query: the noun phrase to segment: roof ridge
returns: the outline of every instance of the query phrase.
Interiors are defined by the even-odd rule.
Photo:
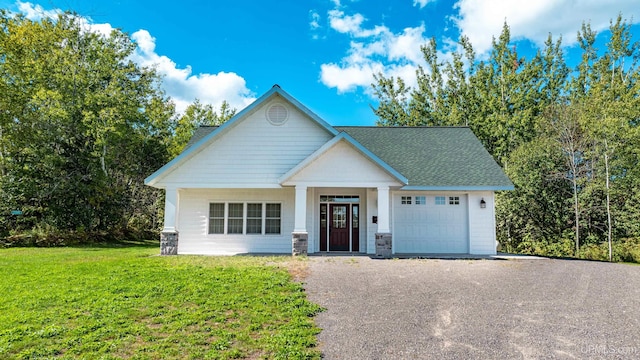
[[[427,128],[441,128],[445,129],[466,128],[470,128],[470,126],[463,125],[447,126],[380,126],[362,125],[364,126],[356,125],[342,125],[338,126],[334,126],[334,128],[369,128],[392,129],[404,129]]]

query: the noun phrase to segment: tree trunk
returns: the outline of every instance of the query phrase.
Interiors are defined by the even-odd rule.
[[[608,241],[609,261],[612,262],[612,226],[610,206],[610,185],[609,178],[608,151],[608,146],[605,138],[605,152],[604,156],[605,162],[606,184],[606,208],[607,214],[608,236]]]
[[[573,184],[574,200],[575,222],[575,256],[578,257],[579,247],[579,214],[578,201],[577,182],[575,173],[574,172]]]
[[[5,175],[4,166],[4,149],[3,134],[2,127],[0,127],[0,176],[4,176]]]
[[[108,176],[105,160],[107,149],[106,144],[103,144],[102,153],[101,157],[100,158],[101,168],[105,176]]]

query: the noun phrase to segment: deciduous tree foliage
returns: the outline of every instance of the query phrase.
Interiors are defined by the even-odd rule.
[[[609,259],[612,255],[611,242],[640,237],[639,168],[640,140],[638,126],[640,115],[640,73],[637,66],[640,50],[637,42],[633,42],[629,24],[620,16],[610,24],[605,49],[596,49],[597,33],[585,22],[576,36],[583,55],[574,70],[567,65],[562,49],[562,39],[554,40],[550,34],[542,49],[529,59],[518,56],[516,47],[511,44],[509,29],[506,23],[499,37],[495,39],[487,60],[477,60],[467,38],[460,38],[459,49],[448,62],[437,59],[437,41],[432,40],[421,48],[428,68],[419,68],[416,73],[417,87],[409,88],[403,80],[378,74],[372,88],[380,103],[374,110],[379,119],[378,124],[388,126],[449,125],[470,127],[514,182],[516,191],[497,194],[498,238],[507,250],[530,249],[531,243],[560,244],[570,240],[576,245],[569,255],[581,255],[581,246],[609,242]]]
[[[196,125],[210,119],[220,122],[235,111],[224,104],[220,118],[210,107],[195,103],[183,118],[177,118],[173,105],[159,88],[159,77],[152,69],[139,67],[129,58],[136,46],[126,34],[116,30],[107,36],[92,31],[74,14],[62,14],[58,18],[33,21],[0,10],[0,237],[34,231],[71,232],[121,234],[131,230],[144,231],[158,229],[163,193],[143,185],[144,178],[156,170],[177,153]],[[11,215],[12,210],[22,210],[22,216]]]
[[[175,125],[175,133],[169,148],[170,156],[175,157],[182,151],[198,127],[203,126],[218,126],[225,122],[235,115],[236,111],[224,100],[220,107],[219,112],[210,104],[202,104],[198,99],[192,104],[190,104],[182,115],[178,119]]]

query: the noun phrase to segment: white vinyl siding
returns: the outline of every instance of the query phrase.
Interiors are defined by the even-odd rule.
[[[279,178],[331,139],[333,135],[282,99],[276,98],[275,101],[285,104],[290,111],[288,120],[282,125],[274,126],[265,119],[265,112],[272,102],[265,104],[246,117],[234,123],[199,152],[159,180],[159,184],[174,184],[187,188],[250,188],[279,187]]]
[[[475,192],[469,194],[469,223],[470,245],[470,253],[475,254],[496,254],[495,214],[495,196],[493,192],[488,191],[486,192]],[[484,198],[486,205],[485,209],[480,207],[480,202]]]
[[[178,210],[178,222],[177,229],[179,233],[178,254],[209,254],[214,255],[248,253],[291,253],[291,236],[294,226],[294,189],[180,189],[180,206]],[[276,219],[270,222],[275,224],[271,227],[280,229],[279,233],[268,233],[266,228],[263,234],[241,234],[209,233],[210,221],[210,215],[209,211],[211,203],[218,203],[227,204],[232,203],[263,204],[263,208],[266,213],[266,204],[277,204],[280,208],[280,220],[278,225]],[[248,222],[248,217],[245,221],[245,227]],[[262,218],[266,226],[265,217]]]
[[[313,184],[314,187],[355,187],[399,186],[403,185],[378,164],[373,162],[345,140],[342,140],[337,142],[320,154],[311,162],[283,182],[284,185],[293,185],[300,183]]]

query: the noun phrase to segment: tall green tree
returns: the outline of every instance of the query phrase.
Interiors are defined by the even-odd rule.
[[[379,117],[378,124],[385,126],[469,126],[499,162],[504,163],[509,153],[535,136],[534,130],[537,116],[560,94],[565,84],[569,71],[565,64],[560,39],[555,43],[550,35],[543,51],[539,51],[531,61],[519,56],[515,48],[511,45],[510,30],[505,22],[501,35],[492,41],[492,48],[487,61],[477,61],[474,50],[466,37],[460,37],[458,51],[453,52],[450,61],[442,61],[438,56],[437,42],[433,38],[421,48],[427,68],[419,67],[416,72],[416,88],[407,87],[404,80],[377,74],[372,85],[380,104],[373,111]]]
[[[234,116],[237,110],[233,108],[224,100],[217,111],[211,104],[202,104],[197,98],[193,103],[188,106],[184,113],[177,120],[175,124],[175,132],[169,147],[169,152],[171,157],[177,156],[184,148],[193,135],[196,129],[201,126],[219,126]]]
[[[585,109],[583,116],[583,124],[591,141],[590,156],[594,163],[594,175],[588,191],[601,196],[589,200],[600,206],[593,206],[596,223],[604,224],[594,232],[599,239],[605,234],[609,245],[609,257],[613,256],[611,246],[614,234],[628,236],[615,230],[614,211],[621,206],[612,202],[625,202],[626,195],[620,198],[615,195],[624,183],[635,182],[636,189],[640,184],[628,176],[629,171],[636,166],[637,162],[631,154],[638,150],[637,125],[635,119],[640,118],[640,87],[637,67],[639,43],[632,41],[631,26],[619,15],[615,21],[611,21],[609,29],[610,37],[606,45],[606,50],[600,57],[593,57],[590,63],[583,62],[579,68],[580,74],[578,78],[585,79],[589,86],[575,96],[575,102],[580,102]],[[585,47],[583,58],[587,58],[589,47]],[[578,38],[590,38],[590,35],[582,34]],[[587,33],[588,26],[583,26],[583,33]],[[637,209],[630,211],[638,213]]]
[[[581,255],[582,245],[595,246],[607,242],[609,259],[613,259],[613,246],[617,240],[640,237],[640,196],[640,132],[638,128],[640,116],[640,43],[633,41],[630,24],[620,15],[610,23],[603,50],[596,47],[596,39],[603,39],[585,22],[576,35],[582,55],[575,69],[569,68],[564,57],[561,37],[555,41],[550,33],[544,45],[529,59],[518,56],[517,49],[511,42],[509,27],[505,24],[499,37],[494,38],[486,60],[477,60],[468,40],[461,38],[459,52],[454,52],[448,61],[439,60],[437,42],[432,39],[421,48],[427,67],[416,70],[416,88],[407,87],[403,79],[385,77],[378,73],[373,88],[380,105],[373,110],[382,126],[449,125],[468,125],[516,184],[516,191],[499,194],[497,198],[498,238],[511,250],[533,241],[561,245],[563,255]],[[573,251],[565,245],[574,242]]]
[[[564,165],[557,173],[550,173],[552,175],[569,181],[572,189],[573,207],[575,254],[577,257],[579,251],[580,241],[580,230],[581,208],[579,200],[580,192],[586,185],[590,172],[591,164],[587,156],[588,139],[587,139],[580,121],[580,117],[582,113],[581,109],[574,105],[569,105],[565,103],[560,103],[550,106],[548,111],[544,116],[545,121],[544,124],[549,125],[547,137],[554,140],[561,150]]]
[[[35,21],[1,11],[0,16],[0,107],[0,199],[0,234],[43,226],[63,230],[103,231],[126,228],[129,219],[134,215],[150,218],[156,216],[152,208],[132,208],[132,200],[141,194],[143,175],[158,168],[167,158],[166,142],[170,133],[163,131],[172,115],[171,109],[158,110],[168,102],[159,88],[159,77],[150,69],[141,68],[129,59],[135,46],[124,33],[115,30],[108,36],[89,31],[75,14],[62,14],[58,18]],[[18,218],[8,216],[10,209],[21,209],[25,216]]]

